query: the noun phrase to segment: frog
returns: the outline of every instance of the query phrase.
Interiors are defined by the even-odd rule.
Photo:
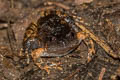
[[[62,10],[58,9],[55,9],[51,10],[44,10],[40,12],[40,18],[38,20],[36,24],[35,23],[31,23],[26,30],[24,35],[23,44],[23,52],[27,52],[27,54],[31,56],[36,65],[40,67],[41,69],[41,66],[39,62],[41,58],[48,57],[61,57],[65,56],[70,53],[71,53],[76,50],[79,45],[80,45],[82,40],[83,40],[85,36],[81,33],[79,27],[76,26],[74,19]],[[49,73],[50,73],[48,69],[45,70]],[[47,68],[49,68],[48,65]],[[44,67],[43,69],[45,69]]]

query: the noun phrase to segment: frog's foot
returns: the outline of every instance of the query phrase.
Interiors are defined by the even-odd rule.
[[[49,75],[50,73],[50,69],[54,68],[55,69],[62,70],[62,68],[58,66],[62,63],[55,63],[53,62],[49,63],[45,61],[42,61],[46,59],[47,58],[41,58],[41,55],[44,53],[45,49],[44,48],[40,48],[35,50],[34,50],[31,55],[33,59],[33,60],[37,66],[41,69],[45,70]]]
[[[87,45],[88,49],[88,53],[87,62],[90,62],[92,60],[92,56],[95,54],[95,49],[94,44],[92,39],[88,38],[89,39],[85,40],[85,44]]]
[[[77,34],[77,38],[81,41],[81,40],[85,40],[84,41],[88,48],[88,53],[87,62],[90,62],[92,58],[92,55],[95,54],[94,44],[92,39],[88,37],[90,36],[89,35],[82,32],[78,32]]]
[[[62,63],[55,63],[53,62],[49,65],[47,65],[47,64],[43,66],[42,65],[41,63],[35,63],[40,69],[44,70],[49,74],[50,74],[50,70],[53,69],[63,70],[62,67],[58,66]]]

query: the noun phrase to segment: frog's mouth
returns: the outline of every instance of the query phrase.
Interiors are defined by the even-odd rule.
[[[39,37],[41,41],[44,45],[42,45],[43,48],[47,48],[46,49],[45,53],[40,56],[62,56],[67,54],[71,52],[80,44],[80,40],[78,40],[76,35],[77,33],[75,29],[74,30],[75,26],[75,25],[69,22],[71,20],[67,20],[66,18],[61,17],[56,14],[56,11],[51,11],[49,15],[48,13],[48,15],[43,17],[38,20],[38,35],[41,37]]]
[[[76,51],[76,49],[80,44],[81,43],[77,43],[73,44],[70,44],[66,46],[62,47],[61,47],[57,45],[55,47],[55,44],[52,48],[51,46],[44,51],[40,56],[43,57],[61,57],[73,52],[75,49]]]

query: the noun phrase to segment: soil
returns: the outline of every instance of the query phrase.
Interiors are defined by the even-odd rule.
[[[0,0],[0,80],[119,80],[120,78],[120,0],[55,0],[57,1],[51,0]],[[82,25],[86,25],[86,28],[99,38],[105,41],[105,42],[118,57],[119,58],[115,58],[108,54],[110,53],[105,51],[105,49],[101,46],[95,41],[94,40],[95,49],[95,53],[92,57],[92,60],[89,62],[87,62],[88,47],[83,40],[77,50],[66,56],[58,58],[44,58],[43,61],[44,63],[49,65],[50,62],[59,63],[59,68],[51,68],[49,74],[44,70],[37,67],[31,58],[29,65],[27,62],[27,58],[24,55],[24,53],[21,53],[22,41],[23,41],[24,33],[29,24],[32,22],[36,23],[36,22],[39,18],[39,13],[41,10],[54,8],[57,6],[63,8],[66,10],[79,17],[80,18],[76,18],[76,21],[81,21]]]

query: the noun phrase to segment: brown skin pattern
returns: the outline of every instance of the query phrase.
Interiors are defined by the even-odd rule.
[[[27,28],[24,36],[23,45],[23,51],[28,53],[29,56],[32,56],[33,60],[38,67],[42,69],[44,69],[49,73],[51,72],[48,70],[49,66],[45,65],[47,66],[42,67],[41,65],[42,61],[41,57],[61,57],[66,55],[72,52],[77,49],[77,48],[80,44],[83,39],[85,39],[86,35],[83,35],[82,31],[81,33],[79,27],[75,25],[75,22],[72,16],[70,16],[62,10],[43,10],[45,11],[41,11],[40,16],[41,16],[37,22],[35,25],[35,23],[31,23],[28,28]],[[92,52],[91,52],[89,53],[88,54],[88,61],[92,59],[90,57]],[[54,68],[58,67],[55,64]],[[59,69],[61,69],[60,67]]]
[[[50,10],[45,12],[41,12],[41,14],[45,14],[41,16],[37,23],[38,24],[31,23],[29,27],[26,30],[24,37],[23,45],[24,51],[28,50],[28,53],[30,53],[36,49],[43,48],[44,50],[44,51],[41,55],[41,57],[54,57],[59,56],[57,57],[65,55],[69,53],[79,46],[79,45],[81,41],[82,40],[78,38],[77,34],[79,33],[78,31],[78,27],[75,25],[73,20],[71,16],[66,16],[68,15],[57,10]]]

